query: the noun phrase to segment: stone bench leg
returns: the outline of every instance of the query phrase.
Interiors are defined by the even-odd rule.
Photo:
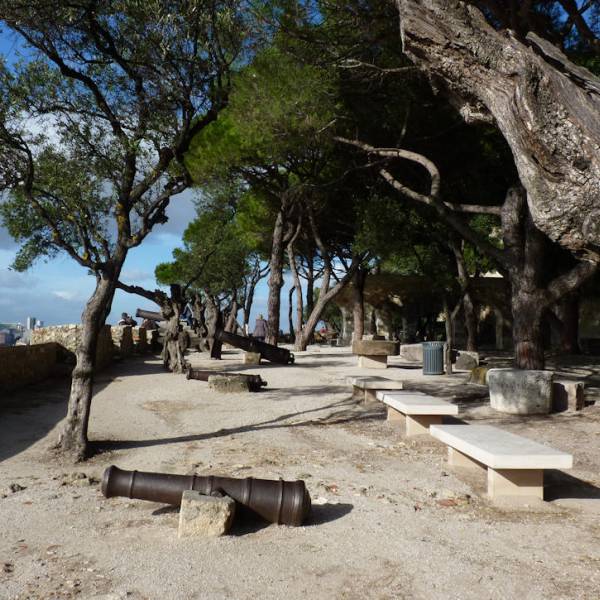
[[[358,365],[360,368],[383,369],[387,369],[387,356],[383,355],[360,355],[358,359]]]
[[[365,389],[364,392],[364,397],[363,399],[364,403],[368,404],[373,403],[377,403],[378,401],[376,395],[377,394],[377,390],[373,389]]]
[[[401,425],[405,425],[406,421],[406,418],[404,414],[400,412],[389,406],[387,406],[387,421],[396,424]]]
[[[487,467],[478,461],[472,458],[449,446],[448,447],[448,465],[455,467],[483,470],[487,470]]]
[[[491,499],[503,497],[513,497],[520,498],[524,497],[535,498],[543,500],[543,489],[544,471],[537,469],[496,469],[488,468],[488,495]]]
[[[408,437],[429,434],[429,426],[431,425],[442,424],[442,415],[406,415],[406,436]]]

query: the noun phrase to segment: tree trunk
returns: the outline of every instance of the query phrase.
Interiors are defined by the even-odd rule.
[[[164,367],[174,373],[183,373],[187,366],[184,357],[184,353],[188,346],[185,342],[187,335],[183,330],[180,319],[183,304],[183,300],[180,286],[174,283],[171,287],[171,292],[170,297],[165,299],[161,306],[161,311],[167,322],[165,333],[162,355]]]
[[[585,69],[572,63],[555,46],[532,33],[527,35],[527,46],[508,31],[495,31],[487,22],[481,11],[468,3],[455,0],[396,0],[400,12],[401,34],[404,50],[412,60],[429,74],[435,86],[446,92],[467,121],[495,122],[511,148],[521,180],[527,191],[529,208],[536,226],[550,238],[571,251],[589,251],[598,263],[596,254],[600,241],[600,156],[600,80]]]
[[[71,456],[76,460],[84,460],[88,454],[88,427],[92,396],[97,345],[100,332],[105,322],[107,308],[111,303],[114,295],[117,276],[113,279],[103,278],[98,279],[94,293],[88,301],[82,315],[82,330],[81,339],[76,351],[76,364],[72,374],[72,379],[67,414],[59,438],[59,446],[61,451]]]
[[[210,295],[206,295],[206,317],[208,334],[207,339],[211,359],[221,360],[222,342],[215,338],[217,331],[223,328],[223,318],[221,309]]]
[[[364,333],[365,312],[364,303],[364,288],[367,275],[367,269],[358,268],[354,276],[352,289],[353,301],[353,340],[362,340]]]
[[[453,372],[452,357],[452,353],[454,345],[454,329],[453,316],[450,310],[447,296],[444,294],[443,301],[444,320],[446,336],[446,342],[444,348],[444,363],[446,375],[451,375]]]
[[[467,333],[466,348],[469,351],[478,351],[477,334],[477,316],[474,304],[471,297],[470,293],[466,292],[463,298],[463,309],[465,329]]]
[[[234,333],[236,332],[237,318],[237,314],[239,310],[238,302],[237,297],[237,290],[234,290],[233,297],[229,313],[225,327],[225,331]]]
[[[283,284],[284,240],[284,208],[282,207],[278,212],[273,233],[270,263],[269,293],[268,297],[267,320],[267,336],[265,341],[270,344],[277,345],[280,327],[280,297]]]
[[[525,285],[521,284],[518,279],[510,284],[513,286],[511,303],[513,318],[513,337],[515,357],[515,367],[522,369],[529,369],[542,370],[545,365],[542,326],[542,321],[544,306],[538,293],[528,292]]]
[[[562,299],[554,308],[554,313],[560,323],[560,348],[562,352],[569,354],[579,354],[581,351],[579,345],[579,296],[575,293]]]
[[[295,290],[294,286],[289,288],[288,295],[288,319],[290,340],[291,344],[295,342],[295,334],[293,322],[293,295]]]

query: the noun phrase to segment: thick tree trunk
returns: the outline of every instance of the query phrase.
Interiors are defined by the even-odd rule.
[[[367,273],[366,269],[358,268],[353,279],[352,293],[353,301],[353,327],[354,331],[353,336],[353,340],[362,340],[364,333],[365,312],[364,303],[364,290]]]
[[[539,294],[528,292],[525,285],[520,285],[518,280],[512,283],[513,289],[511,302],[513,317],[513,336],[515,359],[515,367],[522,369],[544,369],[545,364],[542,325],[544,307]]]
[[[463,298],[463,310],[465,329],[467,334],[466,347],[468,351],[478,351],[477,335],[478,321],[475,307],[469,292],[466,292]]]
[[[270,262],[270,270],[268,303],[267,308],[267,336],[265,341],[270,344],[277,345],[280,327],[280,303],[281,289],[284,283],[283,276],[284,250],[284,231],[285,227],[284,208],[280,208],[276,220],[272,238],[272,242]]]
[[[174,373],[183,373],[187,367],[184,357],[185,351],[189,342],[189,336],[184,332],[180,321],[181,313],[184,302],[182,295],[181,287],[176,284],[172,284],[170,298],[165,298],[161,305],[161,311],[163,316],[167,321],[165,332],[162,356],[164,367]]]
[[[87,435],[93,388],[96,351],[100,330],[104,326],[107,308],[111,303],[114,295],[117,276],[113,279],[99,278],[95,290],[85,307],[82,317],[82,336],[76,351],[76,364],[72,374],[72,379],[67,414],[59,438],[59,446],[61,451],[69,455],[76,460],[83,460],[88,454],[88,439]]]
[[[495,123],[510,145],[521,180],[527,191],[529,208],[536,226],[553,240],[572,251],[589,251],[595,256],[600,242],[600,80],[584,68],[574,65],[555,46],[533,34],[527,36],[527,46],[507,31],[494,31],[479,10],[468,3],[455,0],[396,0],[400,12],[401,34],[404,50],[412,60],[429,74],[435,85],[446,92],[467,121],[485,121]]]

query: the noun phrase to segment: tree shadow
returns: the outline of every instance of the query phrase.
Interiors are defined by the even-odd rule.
[[[380,414],[373,411],[357,409],[357,402],[350,397],[327,405],[301,411],[287,413],[268,420],[241,426],[221,429],[216,431],[172,437],[135,440],[97,440],[90,442],[94,455],[101,454],[118,450],[148,447],[209,440],[234,435],[265,430],[310,426],[325,426],[372,419]],[[313,419],[309,418],[301,421],[288,421],[299,416],[313,414],[336,408],[340,409],[321,418]]]

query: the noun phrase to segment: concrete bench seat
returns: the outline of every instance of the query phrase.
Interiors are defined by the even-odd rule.
[[[353,386],[353,395],[357,396],[361,396],[365,403],[378,401],[376,395],[379,391],[394,390],[403,390],[403,383],[400,381],[395,381],[384,377],[370,376],[365,376],[361,377],[348,377],[347,382]]]
[[[503,498],[512,499],[535,498],[543,500],[543,481],[545,469],[570,469],[574,461],[572,455],[552,448],[492,426],[478,425],[433,425],[430,429],[430,435],[448,445],[448,463],[453,466],[487,470],[487,493],[490,498]]]
[[[418,392],[406,391],[397,393],[378,392],[377,398],[382,400],[387,406],[387,420],[391,422],[404,422],[406,427],[406,437],[428,434],[430,425],[442,424],[443,416],[458,415],[458,406],[437,398]]]

